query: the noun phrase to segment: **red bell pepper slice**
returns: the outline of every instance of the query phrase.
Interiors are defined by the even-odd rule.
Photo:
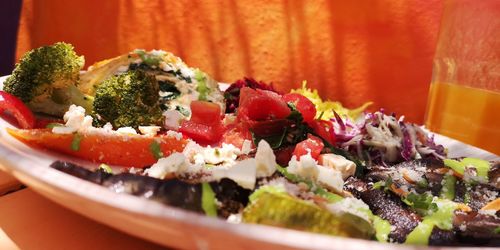
[[[27,129],[33,128],[35,125],[35,118],[31,110],[19,99],[13,95],[3,91],[0,91],[0,114],[6,111],[10,113],[16,120],[20,128]]]
[[[135,167],[140,168],[152,165],[156,162],[158,158],[167,156],[174,152],[182,152],[187,142],[185,139],[178,140],[169,136],[161,135],[153,137],[140,135],[131,135],[127,136],[112,134],[108,135],[96,134],[60,134],[52,133],[50,129],[11,129],[7,128],[8,133],[22,142],[30,146],[43,148],[59,152],[79,158],[98,163],[103,163],[128,167]]]

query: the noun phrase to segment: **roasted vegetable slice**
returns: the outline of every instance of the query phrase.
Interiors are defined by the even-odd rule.
[[[325,210],[314,204],[291,196],[286,193],[267,191],[261,191],[257,198],[253,200],[249,206],[243,211],[243,222],[254,223],[276,226],[318,233],[340,236],[369,239],[373,236],[374,232],[373,228],[370,223],[362,218],[352,214]]]
[[[167,136],[160,136],[154,137],[138,135],[129,135],[129,136],[110,134],[111,135],[95,134],[81,134],[77,133],[69,134],[59,134],[53,133],[48,129],[34,129],[28,130],[7,128],[8,133],[17,139],[30,146],[36,146],[56,151],[90,161],[118,165],[126,167],[143,167],[151,165],[155,163],[159,157],[166,156],[174,152],[181,152],[186,144],[186,141]]]

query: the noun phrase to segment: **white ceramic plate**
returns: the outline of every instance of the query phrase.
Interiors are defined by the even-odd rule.
[[[159,244],[176,248],[203,249],[256,249],[273,248],[288,249],[299,248],[356,250],[361,249],[417,249],[417,247],[383,244],[379,242],[327,236],[260,225],[240,224],[231,224],[219,219],[211,218],[126,194],[117,194],[105,188],[63,173],[48,167],[54,160],[69,160],[76,163],[89,165],[89,163],[51,152],[33,149],[17,141],[8,134],[4,128],[12,126],[0,118],[0,168],[14,176],[26,185],[47,198],[61,205],[92,219],[110,226],[116,229]],[[448,145],[452,154],[466,152],[471,156],[493,159],[498,157],[487,152],[474,148],[444,137],[438,136],[439,141]],[[5,78],[0,77],[0,89]]]

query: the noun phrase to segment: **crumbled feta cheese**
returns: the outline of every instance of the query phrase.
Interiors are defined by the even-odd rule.
[[[194,77],[195,74],[194,74],[193,70],[188,67],[181,67],[180,69],[181,73],[184,77],[188,77],[190,78]]]
[[[134,128],[130,127],[123,127],[119,128],[115,131],[121,134],[128,135],[137,135],[137,131]]]
[[[241,153],[244,154],[249,154],[251,152],[252,142],[249,140],[247,140],[245,139],[242,144],[242,146]]]
[[[318,170],[319,170],[317,178],[317,182],[328,189],[333,191],[337,193],[342,193],[343,191],[343,187],[344,181],[343,181],[341,173],[339,171],[324,167],[320,165],[318,165]]]
[[[276,170],[276,158],[271,147],[270,146],[265,140],[260,140],[259,144],[258,145],[256,153],[255,158],[257,165],[257,177],[267,177],[272,175]]]
[[[287,168],[290,173],[298,175],[304,178],[309,179],[316,180],[319,171],[316,163],[314,159],[312,158],[310,154],[307,154],[300,157],[300,161],[297,161],[297,157],[293,156],[289,163],[288,168]]]
[[[152,56],[162,57],[166,55],[166,52],[162,50],[158,50],[152,49],[154,50],[149,51],[149,54],[154,55]]]
[[[298,175],[304,178],[312,180],[318,182],[322,186],[334,192],[341,193],[344,182],[343,181],[341,173],[337,170],[330,168],[325,167],[317,164],[310,154],[300,156],[300,160],[298,162],[296,156],[293,156],[291,160],[287,169],[290,173]]]
[[[228,178],[234,181],[239,185],[244,188],[249,189],[254,189],[256,181],[256,168],[257,164],[255,159],[251,158],[240,161],[233,166],[228,168],[223,168],[219,167],[211,169],[212,171],[212,175],[215,179],[219,180],[223,178]]]
[[[227,219],[226,221],[229,223],[236,224],[238,224],[242,222],[242,214],[240,213],[236,214],[230,214]]]
[[[149,136],[156,136],[159,131],[160,131],[161,127],[159,126],[139,126],[138,128],[141,133],[141,134]]]
[[[184,117],[179,111],[175,110],[168,110],[162,113],[165,118],[164,123],[164,127],[167,129],[173,130],[177,131],[180,127],[181,122],[184,118]]]
[[[169,130],[168,130],[166,134],[168,137],[175,138],[177,140],[181,140],[183,137],[184,136],[180,133],[175,131]]]
[[[65,126],[57,126],[52,129],[52,133],[63,134],[70,134],[79,131],[86,130],[92,127],[92,123],[93,121],[92,117],[85,115],[85,109],[82,107],[74,105],[71,105],[68,111],[64,114],[63,118],[65,122]]]
[[[148,176],[161,179],[165,178],[167,175],[180,173],[188,169],[189,164],[185,156],[181,153],[173,153],[167,157],[159,159],[157,163],[153,164],[150,168],[146,169],[144,173]]]
[[[232,165],[235,163],[237,156],[241,154],[240,149],[231,144],[222,143],[222,147],[217,147],[213,148],[210,146],[205,147],[193,156],[196,164],[203,164],[203,163],[207,164],[216,165]]]
[[[183,153],[189,159],[193,159],[195,155],[202,151],[203,149],[203,147],[191,140],[190,139],[184,148]]]
[[[332,154],[321,154],[319,158],[319,161],[320,165],[337,170],[338,171],[342,174],[342,178],[345,180],[346,179],[350,176],[354,175],[356,168],[356,167],[355,163],[351,161],[340,155]]]

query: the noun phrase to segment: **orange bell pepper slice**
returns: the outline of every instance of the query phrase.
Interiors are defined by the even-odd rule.
[[[103,163],[128,167],[133,167],[142,168],[156,163],[159,158],[167,156],[174,152],[182,152],[188,140],[182,139],[178,140],[172,136],[160,135],[155,137],[139,135],[120,135],[112,134],[108,135],[96,134],[82,134],[78,133],[68,134],[60,134],[52,133],[50,129],[15,129],[7,128],[7,132],[15,138],[29,146],[43,148],[55,151],[82,159],[98,163]]]

